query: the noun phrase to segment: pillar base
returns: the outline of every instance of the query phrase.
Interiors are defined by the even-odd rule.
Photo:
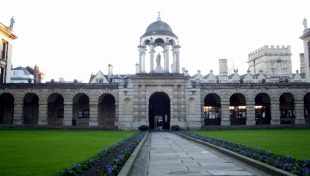
[[[230,126],[230,120],[221,120],[221,126]]]
[[[63,121],[63,126],[72,126],[72,121]]]
[[[271,125],[277,125],[281,124],[280,119],[272,119],[271,121]]]
[[[256,125],[256,121],[252,120],[247,120],[246,123],[246,125]]]
[[[89,126],[98,126],[98,122],[96,121],[89,121]]]
[[[48,125],[48,121],[38,121],[38,125],[41,126],[47,126]]]
[[[13,125],[23,125],[23,120],[14,120],[13,123]]]
[[[305,119],[295,119],[295,124],[305,124]]]

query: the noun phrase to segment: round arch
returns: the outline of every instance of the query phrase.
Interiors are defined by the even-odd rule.
[[[13,124],[14,105],[14,98],[12,94],[8,93],[4,93],[0,95],[0,124],[4,124],[9,125]]]
[[[306,124],[310,124],[310,92],[306,94],[303,99],[304,101],[304,114],[305,122]]]
[[[270,124],[271,119],[270,102],[270,98],[268,94],[266,93],[260,93],[256,95],[255,100],[255,107],[254,105],[255,111],[255,115],[256,125],[259,125]]]
[[[233,125],[245,125],[246,123],[246,99],[244,95],[240,93],[234,93],[230,98],[230,108],[229,106],[230,112],[230,124]]]
[[[86,94],[82,93],[77,93],[73,98],[73,112],[72,125],[74,126],[78,125],[79,126],[88,126],[89,124],[89,98]]]
[[[47,100],[48,102],[48,124],[52,126],[60,126],[63,124],[64,112],[64,99],[62,95],[58,93],[54,93],[50,94]]]
[[[116,102],[115,98],[112,94],[108,93],[105,93],[101,95],[98,100],[98,122],[100,126],[104,126],[105,128],[112,129],[115,127],[116,115],[115,116],[116,107],[115,102]]]
[[[280,104],[280,116],[281,124],[293,124],[295,123],[294,106],[294,97],[292,93],[284,93],[280,96],[279,100]]]
[[[150,129],[170,129],[170,100],[169,95],[163,92],[156,92],[152,94],[149,99],[149,125]]]
[[[221,123],[221,101],[220,96],[214,93],[209,93],[211,94],[207,94],[204,99],[204,109],[203,107],[204,115],[204,122],[205,126],[208,125],[220,125]]]
[[[38,124],[38,120],[39,104],[39,98],[36,94],[32,93],[28,93],[24,96],[23,105],[23,112],[24,124],[29,125],[36,125]]]

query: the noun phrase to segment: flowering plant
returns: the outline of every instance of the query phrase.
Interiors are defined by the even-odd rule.
[[[310,164],[310,160],[301,160],[292,158],[290,154],[289,156],[275,154],[270,151],[266,151],[265,149],[256,148],[240,143],[236,143],[229,141],[221,139],[207,137],[203,135],[193,133],[184,131],[177,131],[177,133],[197,139],[203,141],[207,142],[212,144],[229,150],[265,163],[297,175],[304,176],[310,176],[310,170],[309,172]]]
[[[65,171],[58,171],[59,175],[64,176],[73,176],[78,175],[91,168],[97,164],[97,163],[103,159],[108,158],[121,147],[125,146],[125,150],[121,151],[121,155],[118,155],[116,158],[112,159],[108,165],[104,165],[101,169],[102,171],[98,170],[99,174],[97,175],[116,175],[120,171],[122,167],[126,162],[135,148],[139,143],[142,139],[146,133],[147,132],[143,132],[139,131],[131,136],[124,139],[117,143],[112,146],[110,146],[97,154],[95,157],[91,158],[84,162],[80,164],[76,164],[70,168],[66,168]],[[134,142],[130,142],[133,138]]]

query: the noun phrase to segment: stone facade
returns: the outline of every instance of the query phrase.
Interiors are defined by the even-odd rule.
[[[3,83],[10,83],[10,79],[12,63],[12,41],[18,37],[14,35],[13,32],[12,28],[8,27],[1,23],[0,24],[0,84]]]
[[[91,84],[83,84],[79,83],[71,84],[50,83],[42,84],[1,84],[0,89],[0,124],[11,125],[68,126],[94,126],[106,129],[134,130],[141,125],[153,126],[154,117],[159,115],[163,117],[167,114],[166,125],[167,129],[174,125],[178,125],[184,129],[200,129],[206,125],[220,125],[224,126],[231,125],[290,124],[302,124],[309,123],[310,97],[310,83],[221,83],[223,84],[189,82],[189,78],[180,74],[136,74],[127,83]],[[155,102],[163,96],[166,96],[165,102],[168,107],[162,107]],[[206,114],[212,114],[212,108],[217,108],[219,116],[213,116],[207,119]],[[151,111],[157,107],[158,111],[165,109],[163,114]],[[218,103],[212,103],[212,97],[217,97]],[[209,111],[204,111],[205,107],[210,107]],[[263,109],[256,108],[263,105]],[[205,124],[208,119],[210,124]]]
[[[248,55],[248,59],[249,69],[251,73],[255,75],[255,74],[259,73],[260,70],[262,70],[268,80],[274,79],[275,82],[282,81],[285,79],[290,79],[292,78],[292,74],[291,51],[290,46],[281,46],[283,47],[277,46],[276,47],[272,46],[267,46],[267,45],[257,50],[256,50]]]
[[[139,55],[139,65],[136,65],[136,75],[113,75],[113,66],[109,64],[108,74],[97,78],[106,78],[106,84],[103,80],[86,83],[57,83],[53,81],[49,83],[20,84],[12,83],[0,84],[0,124],[5,125],[66,126],[93,127],[105,129],[135,130],[142,125],[146,125],[153,129],[170,129],[172,125],[177,125],[184,129],[200,129],[205,126],[214,125],[221,126],[244,125],[252,126],[257,125],[310,124],[310,83],[304,82],[298,72],[292,79],[285,81],[270,81],[268,70],[269,61],[279,61],[280,55],[283,61],[290,63],[290,47],[276,48],[265,47],[249,55],[250,62],[256,59],[255,65],[261,67],[259,73],[253,76],[250,69],[246,75],[239,75],[236,69],[233,75],[228,75],[226,59],[219,59],[219,75],[214,75],[212,69],[208,75],[203,76],[200,71],[195,75],[191,77],[185,67],[180,74],[180,48],[177,37],[172,31],[169,25],[161,20],[159,15],[157,21],[151,23],[142,37],[138,47]],[[162,47],[164,51],[164,64],[160,71],[154,69],[154,47]],[[150,48],[150,73],[146,73],[145,64],[146,47]],[[172,68],[169,67],[169,46],[172,50]],[[156,59],[157,66],[161,67],[160,55]],[[303,38],[307,38],[308,44],[310,39],[306,32]],[[305,66],[308,56],[305,51]],[[91,79],[97,77],[93,74]],[[267,77],[262,73],[267,73]]]

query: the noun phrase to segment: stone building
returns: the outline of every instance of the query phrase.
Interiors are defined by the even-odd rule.
[[[303,21],[304,28],[303,35],[299,38],[303,40],[304,52],[300,57],[304,59],[302,60],[305,61],[301,64],[304,64],[304,68],[305,78],[307,82],[310,82],[310,28],[308,28],[307,21],[306,17]]]
[[[5,83],[10,83],[11,68],[12,62],[12,41],[18,37],[13,34],[13,32],[14,18],[12,18],[11,21],[11,23],[9,27],[6,26],[0,22],[0,52],[0,84]]]
[[[268,47],[270,46],[265,46],[249,54],[248,60],[249,68],[250,72],[255,75],[261,70],[265,74],[267,79],[272,79],[276,82],[281,81],[292,78],[292,74],[291,51],[290,46],[284,47],[286,46],[278,47],[280,46],[273,47],[275,46]]]
[[[174,125],[178,125],[184,129],[200,129],[204,126],[211,125],[229,126],[234,125],[251,125],[309,124],[310,96],[310,83],[301,81],[297,74],[287,81],[281,82],[268,81],[268,76],[265,76],[263,70],[255,76],[250,70],[244,75],[239,75],[236,69],[233,75],[228,75],[226,59],[219,59],[219,75],[214,75],[212,69],[208,75],[202,76],[200,70],[195,76],[190,76],[185,68],[180,70],[180,47],[177,36],[173,32],[170,26],[158,16],[157,20],[149,25],[145,33],[141,36],[138,48],[139,56],[139,62],[135,75],[120,76],[114,76],[117,81],[113,81],[113,67],[109,65],[108,75],[99,75],[106,78],[108,82],[97,81],[88,83],[58,83],[54,82],[42,84],[0,84],[0,124],[11,125],[65,126],[96,127],[107,129],[133,130],[142,125],[147,125],[152,129],[162,128],[167,129]],[[145,70],[146,61],[150,62],[149,73]],[[155,55],[157,50],[163,50],[163,60],[160,54]],[[172,54],[172,58],[168,57]]]
[[[11,72],[11,83],[45,83],[44,79],[44,75],[43,73],[39,71],[39,68],[36,64],[34,68],[32,67],[26,66],[28,67],[17,67],[12,69]]]

